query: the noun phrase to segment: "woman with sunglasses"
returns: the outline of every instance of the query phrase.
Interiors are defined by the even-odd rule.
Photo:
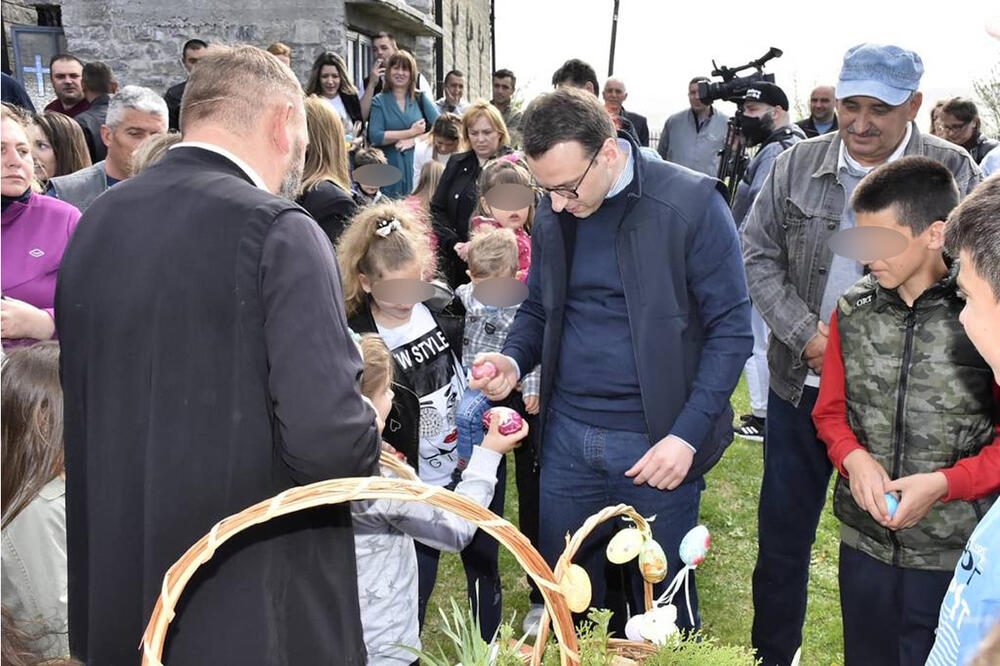
[[[438,238],[439,267],[451,286],[456,287],[469,281],[464,264],[454,252],[455,243],[469,241],[469,222],[478,204],[479,198],[477,183],[482,166],[492,158],[513,152],[510,146],[510,135],[499,111],[488,102],[481,100],[470,105],[462,116],[462,139],[471,149],[465,152],[454,154],[449,160],[431,203],[434,228]]]

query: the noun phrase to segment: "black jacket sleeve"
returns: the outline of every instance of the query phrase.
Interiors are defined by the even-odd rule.
[[[350,220],[357,210],[357,205],[351,195],[330,182],[322,182],[302,196],[298,202],[316,221],[320,227],[335,246]]]
[[[281,449],[279,453],[296,482],[309,483],[330,478],[372,475],[381,447],[373,408],[362,400],[358,383],[363,367],[358,350],[352,340],[346,323],[339,271],[324,237],[310,218],[299,211],[287,211],[278,217],[264,243],[260,269],[260,285],[265,312],[265,341],[268,356],[269,388],[280,433]]]

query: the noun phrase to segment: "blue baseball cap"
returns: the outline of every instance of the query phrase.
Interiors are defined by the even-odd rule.
[[[836,92],[839,100],[855,96],[867,96],[876,98],[892,106],[897,106],[905,102],[913,92],[918,89],[923,70],[923,65],[920,56],[913,52],[896,46],[864,43],[849,49],[845,54]]]

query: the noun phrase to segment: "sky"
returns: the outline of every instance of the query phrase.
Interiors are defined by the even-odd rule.
[[[955,95],[973,95],[972,82],[988,76],[992,68],[1000,78],[1000,40],[987,34],[987,27],[1000,36],[1000,1],[966,0],[954,4],[873,0],[863,3],[838,3],[779,0],[761,1],[620,0],[614,74],[625,82],[629,95],[625,108],[648,116],[651,133],[659,130],[669,114],[687,107],[687,82],[695,75],[710,75],[712,60],[732,68],[760,57],[773,45],[785,54],[767,65],[765,72],[776,74],[776,82],[788,95],[794,112],[797,99],[806,111],[809,91],[818,84],[834,84],[846,49],[863,41],[893,44],[918,52],[926,69],[921,84],[925,102],[917,119],[923,129],[934,100]],[[497,68],[505,67],[515,72],[519,94],[526,100],[551,89],[551,75],[565,60],[576,56],[594,66],[602,86],[608,70],[614,0],[495,0]],[[731,113],[736,106],[717,101],[717,108]]]

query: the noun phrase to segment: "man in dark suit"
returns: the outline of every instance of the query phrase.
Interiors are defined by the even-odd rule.
[[[179,119],[182,99],[187,80],[170,87],[164,95],[164,99],[167,103],[169,114],[169,131],[178,131],[180,127]],[[189,74],[203,55],[208,46],[206,42],[200,39],[190,39],[183,44],[182,51],[182,65]]]
[[[625,110],[623,106],[628,94],[624,83],[620,78],[612,77],[606,81],[602,92],[606,110],[613,115],[624,116],[632,123],[640,146],[649,146],[649,136],[648,123],[646,117],[640,114]]]
[[[327,239],[312,219],[288,199],[299,188],[308,136],[300,86],[286,66],[255,47],[239,46],[212,51],[190,77],[182,115],[185,138],[161,162],[106,192],[91,205],[61,265],[57,304],[65,410],[70,648],[74,656],[94,666],[137,662],[136,644],[155,605],[166,570],[219,520],[295,486],[336,477],[369,476],[376,468],[380,437],[376,414],[358,392],[361,361],[346,324],[339,274]],[[340,504],[272,519],[230,539],[195,573],[178,602],[166,645],[166,664],[365,664],[366,656],[360,623],[353,538],[349,507]]]
[[[89,108],[74,117],[82,128],[92,163],[96,164],[106,158],[107,148],[102,139],[101,128],[105,123],[111,96],[117,92],[118,84],[110,68],[102,62],[90,62],[83,66],[82,86]]]

